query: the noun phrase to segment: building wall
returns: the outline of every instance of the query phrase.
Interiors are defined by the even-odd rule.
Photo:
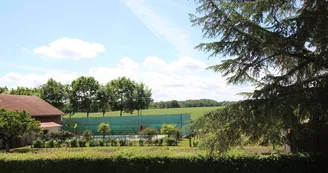
[[[42,122],[54,122],[60,124],[62,124],[61,117],[62,116],[58,115],[56,116],[36,116],[32,117],[39,121]]]

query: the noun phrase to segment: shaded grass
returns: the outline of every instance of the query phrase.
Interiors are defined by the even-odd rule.
[[[223,108],[223,106],[218,106],[220,107],[205,107],[185,108],[178,108],[158,109],[152,109],[142,110],[142,115],[154,115],[173,114],[191,114],[191,118],[193,119],[197,119],[199,117],[203,116],[204,114],[209,112],[212,111]],[[72,117],[72,118],[76,118],[87,117],[87,114],[84,112],[76,112]],[[107,112],[106,111],[105,116],[119,116],[120,112],[118,111],[113,111],[111,112]],[[103,116],[101,112],[96,112],[98,113],[91,113],[90,112],[89,117],[101,117]],[[127,113],[123,113],[123,116],[126,116],[137,115],[138,113],[139,112],[135,111],[131,114]],[[65,118],[69,118],[68,114],[63,117]]]

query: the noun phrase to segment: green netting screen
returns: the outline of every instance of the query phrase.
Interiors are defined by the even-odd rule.
[[[138,134],[141,124],[144,128],[151,127],[155,127],[159,132],[162,124],[175,124],[181,131],[183,136],[189,134],[188,124],[189,125],[191,121],[190,114],[171,114],[169,115],[157,115],[135,116],[125,116],[119,117],[121,116],[104,117],[82,118],[63,118],[63,129],[69,131],[74,132],[74,125],[77,124],[76,133],[81,134],[86,129],[90,130],[95,134],[99,134],[98,129],[98,125],[103,122],[108,124],[109,122],[111,130],[110,134],[120,135],[133,134]]]

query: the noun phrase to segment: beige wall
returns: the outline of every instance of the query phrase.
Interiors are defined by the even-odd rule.
[[[61,127],[46,127],[48,128],[44,128],[42,129],[47,129],[48,131],[48,133],[54,132],[53,133],[59,132],[60,128]]]

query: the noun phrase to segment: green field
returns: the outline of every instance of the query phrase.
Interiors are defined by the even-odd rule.
[[[144,110],[142,111],[142,115],[154,115],[173,114],[182,114],[187,113],[191,114],[191,118],[193,119],[197,119],[198,117],[202,116],[206,113],[211,111],[223,108],[222,106],[220,107],[206,107],[186,108],[180,108],[160,109],[150,109]],[[72,118],[78,118],[85,117],[88,115],[84,112],[78,112],[73,115]],[[111,112],[106,112],[105,116],[119,116],[120,112],[118,111],[115,111]],[[103,116],[102,113],[98,112],[99,113],[91,113],[90,112],[89,117],[101,117]],[[133,111],[135,112],[132,114],[127,113],[123,113],[123,116],[136,115],[137,115],[137,111]],[[65,114],[64,118],[68,118],[70,116],[66,115]]]

